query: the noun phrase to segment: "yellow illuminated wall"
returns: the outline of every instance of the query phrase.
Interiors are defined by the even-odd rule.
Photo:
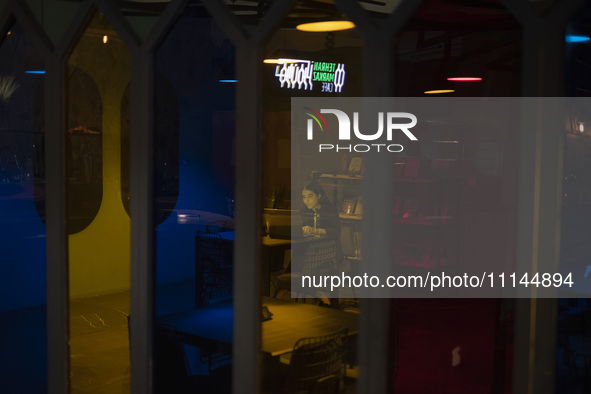
[[[123,43],[109,27],[101,26],[102,18],[95,17],[69,57],[68,66],[80,69],[89,75],[100,92],[102,108],[102,201],[99,211],[90,224],[81,231],[69,236],[69,265],[70,297],[75,298],[109,293],[129,289],[130,283],[130,219],[123,206],[121,196],[121,105],[123,94],[129,82],[130,76],[130,55]],[[68,97],[68,100],[84,100],[84,97]],[[109,37],[105,44],[103,38],[105,33]]]

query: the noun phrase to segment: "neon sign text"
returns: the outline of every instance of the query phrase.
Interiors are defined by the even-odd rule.
[[[322,62],[318,62],[307,60],[278,58],[275,75],[279,80],[281,88],[304,90],[312,90],[315,82],[320,82],[322,92],[341,92],[344,85],[346,72],[345,71],[345,65],[341,63]]]

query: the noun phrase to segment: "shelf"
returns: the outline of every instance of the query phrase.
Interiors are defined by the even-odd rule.
[[[359,257],[353,256],[343,256],[343,259],[347,260],[356,261],[360,261],[363,260]]]
[[[453,219],[453,216],[432,216],[434,217],[429,217],[413,219],[399,218],[394,219],[394,223],[401,224],[421,225],[424,226],[437,226],[441,225],[446,224]],[[445,221],[440,220],[445,218]]]
[[[320,174],[318,178],[331,179],[341,179],[356,180],[360,180],[364,178],[361,176],[352,176],[344,174],[329,174],[317,173],[315,174]]]
[[[383,213],[390,216],[392,231],[395,240],[394,260],[399,266],[430,268],[452,265],[456,259],[448,254],[444,258],[444,253],[449,247],[442,243],[450,237],[444,234],[455,233],[459,225],[458,216],[450,214],[457,212],[451,192],[459,185],[458,179],[431,172],[392,174],[395,191],[390,212],[387,208]],[[361,199],[363,177],[348,175],[344,173],[323,173],[319,171],[313,173],[313,177],[323,184],[326,192],[340,209],[339,216],[341,222],[343,247],[343,261],[357,262],[362,260],[361,225],[364,211],[355,211],[357,202]],[[400,247],[396,244],[403,242]],[[406,213],[408,217],[401,217]]]
[[[406,178],[400,177],[402,178],[396,178],[395,177],[394,182],[408,183],[434,183],[440,180],[437,178]]]
[[[356,220],[360,220],[362,219],[362,215],[349,214],[343,213],[339,213],[340,218],[343,219]]]

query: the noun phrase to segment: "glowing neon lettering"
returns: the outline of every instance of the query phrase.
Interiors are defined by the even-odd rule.
[[[275,71],[275,75],[279,80],[281,88],[304,90],[312,90],[314,86],[313,81],[321,82],[321,92],[342,92],[345,80],[345,65],[341,63],[320,62],[316,62],[308,60],[281,58],[277,60],[277,65]]]
[[[344,64],[339,64],[335,72],[334,84],[335,88],[335,92],[341,92],[344,84],[345,78],[345,69]]]
[[[288,89],[299,89],[308,90],[312,90],[313,86],[312,79],[313,69],[311,61],[292,59],[278,59],[275,74],[279,79],[282,89],[285,85]]]

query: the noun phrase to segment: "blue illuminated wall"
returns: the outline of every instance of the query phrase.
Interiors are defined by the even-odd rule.
[[[44,69],[43,62],[27,38],[20,25],[15,23],[0,43],[0,85],[6,86],[11,83],[15,88],[11,95],[0,97],[0,308],[1,312],[46,304],[46,267],[45,226],[40,217],[35,201],[37,199],[39,208],[44,206],[43,186],[44,182],[44,164],[43,147],[44,139],[42,102],[44,74],[25,73],[31,69]]]
[[[34,193],[33,181],[0,184],[0,249],[2,272],[0,276],[0,312],[44,304],[46,300],[46,271],[45,260],[46,256],[45,235],[45,226],[38,216],[33,197]]]
[[[157,226],[157,280],[159,285],[193,279],[195,272],[195,235],[197,230],[204,230],[208,222],[231,218],[233,214],[232,202],[234,194],[234,103],[235,84],[218,82],[234,72],[234,48],[217,26],[213,26],[207,16],[186,12],[171,31],[156,53],[155,61],[157,77],[165,79],[175,92],[178,106],[178,198],[173,211],[164,222]],[[189,215],[189,220],[179,219],[178,213]],[[166,105],[156,97],[156,113],[159,105]],[[156,178],[155,185],[162,183]],[[156,142],[156,150],[161,149]]]

